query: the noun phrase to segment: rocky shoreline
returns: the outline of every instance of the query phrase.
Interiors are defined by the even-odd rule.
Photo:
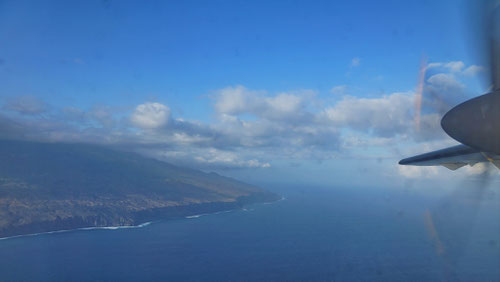
[[[255,186],[211,172],[207,172],[178,166],[139,155],[134,153],[121,151],[98,145],[30,142],[26,141],[0,140],[0,237],[82,228],[114,226],[131,226],[155,220],[177,218],[193,215],[240,208],[247,204],[279,200],[277,195]]]
[[[9,226],[0,231],[0,238],[13,237],[34,234],[52,232],[73,230],[85,228],[114,227],[137,226],[148,222],[181,218],[201,214],[207,214],[231,210],[240,209],[247,205],[261,203],[273,202],[280,199],[277,195],[270,193],[261,193],[240,197],[234,201],[218,202],[196,203],[185,205],[155,208],[147,208],[137,211],[125,211],[124,214],[113,214],[109,212],[94,213],[87,216],[80,215],[63,218],[57,217],[53,220],[40,221],[14,226]]]

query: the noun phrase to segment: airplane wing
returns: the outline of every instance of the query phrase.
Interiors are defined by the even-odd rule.
[[[427,153],[404,159],[399,162],[400,165],[432,166],[436,166],[441,165],[451,170],[455,170],[466,165],[472,166],[480,162],[491,162],[500,169],[500,156],[496,155],[490,155],[465,145],[458,145],[451,147]]]

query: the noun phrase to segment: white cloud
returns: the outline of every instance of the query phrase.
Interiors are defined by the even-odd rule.
[[[268,162],[263,162],[253,157],[245,157],[245,153],[239,153],[211,147],[205,148],[195,148],[197,147],[186,150],[181,148],[151,149],[144,149],[138,151],[144,154],[157,159],[173,162],[183,165],[200,167],[203,168],[268,168],[272,165]]]
[[[347,127],[362,131],[373,131],[374,135],[385,137],[407,132],[410,127],[413,120],[413,116],[414,98],[412,93],[395,93],[390,95],[378,98],[359,98],[347,96],[333,106],[325,109],[322,114],[334,125],[340,127]]]
[[[330,93],[334,94],[335,95],[346,95],[347,93],[348,86],[346,85],[339,85],[331,88]]]
[[[434,63],[430,63],[427,65],[427,69],[438,68],[443,66],[443,63],[435,62]]]
[[[263,109],[263,113],[266,117],[273,118],[282,118],[293,117],[301,114],[301,109],[303,105],[303,99],[299,96],[283,93],[275,97],[265,98],[265,108]]]
[[[223,151],[211,148],[205,154],[200,156],[196,156],[195,159],[200,162],[224,167],[224,166],[229,167],[263,168],[267,168],[271,166],[269,163],[263,163],[258,160],[254,159],[246,160],[242,160],[236,153],[232,152]]]
[[[94,120],[98,122],[103,127],[109,128],[113,127],[115,122],[113,116],[113,110],[108,107],[100,106],[96,106],[98,107],[94,107],[86,114],[89,118]]]
[[[311,91],[303,91],[270,95],[260,91],[252,91],[241,86],[224,88],[217,92],[214,108],[218,114],[216,122],[209,124],[172,117],[168,106],[157,103],[145,103],[137,106],[130,115],[131,124],[121,123],[110,108],[98,107],[86,112],[73,108],[65,108],[61,110],[64,122],[41,124],[33,131],[43,138],[47,138],[52,141],[70,141],[125,144],[133,150],[160,154],[163,159],[195,166],[238,167],[269,167],[274,159],[309,159],[324,160],[333,158],[344,150],[368,146],[383,147],[399,136],[413,136],[413,117],[411,111],[413,104],[413,97],[411,93],[397,93],[378,98],[368,98],[346,97],[330,106],[325,106]],[[343,130],[353,130],[364,136],[364,142],[343,142]],[[130,129],[130,125],[147,130],[136,131]],[[255,118],[247,119],[245,114],[252,114]],[[357,138],[356,134],[351,134],[350,138]]]
[[[352,67],[358,67],[360,65],[361,61],[362,60],[358,57],[356,57],[352,59],[350,65]]]
[[[413,166],[399,165],[398,167],[398,171],[400,175],[406,178],[415,179],[429,178],[433,178],[438,176],[440,175],[439,171],[440,169],[444,169],[446,168],[441,168],[437,166]]]
[[[462,61],[453,61],[449,62],[445,62],[447,63],[439,62],[431,63],[427,65],[427,69],[440,68],[442,68],[453,73],[461,72],[464,69],[465,65]]]
[[[452,72],[460,72],[465,66],[465,64],[461,61],[451,61],[453,62],[449,62],[444,65],[447,68]]]
[[[281,93],[273,97],[266,96],[264,91],[251,91],[242,86],[229,87],[219,90],[215,98],[215,109],[222,119],[228,119],[228,116],[236,116],[246,114],[251,114],[257,117],[268,119],[296,119],[299,115],[303,113],[302,109],[305,103],[304,97],[297,94]]]
[[[131,119],[132,123],[139,128],[150,129],[158,128],[164,126],[168,123],[170,116],[170,111],[169,107],[159,103],[143,103],[145,104],[138,105],[135,110],[132,114]]]
[[[456,79],[452,74],[446,73],[439,73],[431,76],[427,79],[423,94],[423,107],[434,112],[442,115],[456,105],[470,98],[470,96],[465,85]]]
[[[441,109],[455,102],[446,99],[460,97],[467,89],[460,81],[461,76],[451,70],[468,69],[455,62],[454,64],[444,63],[448,72],[432,73],[425,82],[423,101],[431,110],[422,110],[418,129],[415,117],[416,108],[414,92],[403,92],[368,98],[342,95],[339,91],[345,91],[346,85],[335,86],[331,92],[339,92],[339,98],[323,100],[311,90],[271,93],[248,89],[243,86],[231,86],[215,91],[213,108],[216,119],[210,122],[193,121],[172,116],[169,106],[151,102],[138,105],[131,112],[127,109],[120,112],[116,109],[104,106],[92,108],[88,111],[67,107],[43,116],[31,115],[14,115],[12,109],[4,112],[28,133],[27,138],[44,140],[116,144],[172,162],[205,168],[214,167],[247,167],[264,168],[273,165],[273,160],[326,160],[338,157],[349,158],[362,155],[368,149],[372,157],[377,154],[396,157],[401,156],[399,148],[420,143],[415,153],[426,152],[425,144],[438,140],[448,140],[440,127]],[[402,173],[417,175],[414,169]],[[22,136],[16,128],[16,135]]]
[[[463,71],[463,75],[468,76],[474,76],[481,72],[484,72],[485,70],[485,68],[480,66],[474,65],[472,65],[468,67]]]
[[[429,63],[427,66],[427,70],[435,70],[443,72],[448,72],[451,74],[456,74],[466,76],[474,76],[481,72],[485,71],[484,67],[476,65],[471,65],[467,67],[462,61],[452,61],[450,62],[441,62]]]
[[[468,175],[479,175],[484,173],[489,169],[491,169],[495,171],[496,174],[497,172],[497,168],[495,167],[489,167],[492,166],[492,165],[488,163],[478,163],[473,166],[465,166],[463,169],[464,172]]]
[[[447,173],[451,174],[455,173],[442,166],[398,166],[398,171],[400,175],[406,178],[413,179],[419,179],[428,178],[426,179],[438,178]],[[492,175],[498,175],[499,173],[497,168],[488,163],[478,163],[473,166],[467,165],[461,168],[459,168],[460,172],[460,176],[464,176],[470,179],[470,177],[477,177],[489,173]]]
[[[48,110],[47,105],[45,102],[35,96],[29,95],[25,95],[21,96],[17,96],[9,98],[6,102],[4,106],[5,109],[26,115],[38,115],[43,113]]]
[[[438,85],[439,85],[444,88],[457,88],[464,89],[465,87],[462,83],[458,82],[452,75],[444,73],[440,73],[434,75],[427,79],[427,82],[431,84]]]
[[[248,91],[245,87],[241,86],[234,87],[229,87],[222,89],[217,92],[215,107],[216,111],[222,114],[230,114],[228,115],[238,114],[255,111],[258,106],[258,101],[256,101],[257,96],[260,95],[258,92]]]

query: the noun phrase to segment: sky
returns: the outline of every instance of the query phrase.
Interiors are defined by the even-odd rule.
[[[96,143],[133,151],[165,161],[219,173],[255,183],[307,183],[364,187],[376,185],[395,187],[421,185],[439,180],[445,183],[459,174],[442,168],[398,167],[399,159],[457,143],[443,133],[439,124],[440,117],[450,107],[486,91],[480,82],[485,70],[471,41],[466,18],[467,5],[458,1],[86,1],[0,1],[0,137],[51,142]],[[461,177],[471,177],[479,171],[475,168],[464,168]],[[419,85],[423,90],[422,106],[415,106]]]

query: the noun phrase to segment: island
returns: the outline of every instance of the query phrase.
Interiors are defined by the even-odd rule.
[[[132,153],[99,145],[37,142],[12,140],[0,140],[0,238],[19,235],[80,228],[116,226],[134,226],[147,222],[241,208],[245,205],[256,203],[271,202],[278,200],[279,196],[263,189],[214,173],[208,173],[171,164]]]

